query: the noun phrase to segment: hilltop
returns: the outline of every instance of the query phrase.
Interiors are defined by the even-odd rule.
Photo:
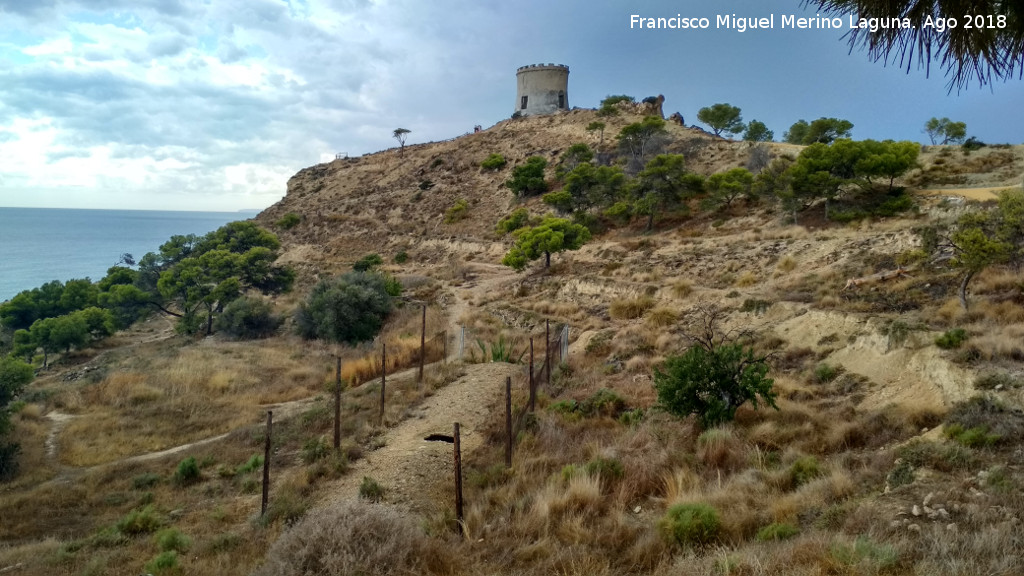
[[[577,251],[556,254],[549,270],[536,265],[519,274],[499,264],[512,241],[494,231],[496,222],[520,206],[539,216],[551,209],[538,198],[519,199],[502,183],[532,155],[554,162],[575,142],[599,146],[596,110],[578,110],[504,121],[479,133],[311,166],[291,177],[285,198],[255,219],[282,239],[281,263],[299,273],[296,291],[273,299],[278,311],[289,313],[317,279],[347,271],[359,258],[376,252],[413,301],[427,304],[426,331],[433,345],[425,383],[415,381],[421,312],[414,302],[396,311],[380,337],[399,366],[388,375],[384,426],[376,413],[379,384],[370,374],[379,349],[370,345],[342,351],[346,377],[357,383],[344,392],[343,456],[330,454],[334,349],[301,340],[286,330],[267,340],[248,342],[178,337],[164,318],[155,318],[109,340],[100,350],[77,351],[34,383],[16,420],[24,451],[22,476],[3,488],[0,568],[28,574],[248,573],[297,575],[296,566],[321,566],[326,573],[539,574],[1009,574],[1023,571],[1024,545],[1016,535],[1024,508],[1021,434],[1024,430],[1024,282],[1018,269],[991,266],[973,280],[968,311],[956,300],[959,272],[922,256],[922,229],[955,219],[1004,188],[1019,186],[1024,169],[1024,147],[990,147],[967,153],[955,146],[928,146],[901,183],[913,194],[914,208],[902,215],[843,223],[828,221],[820,204],[791,219],[770,200],[711,211],[666,213],[649,233],[641,222],[605,229]],[[657,408],[653,370],[688,347],[694,324],[719,311],[718,330],[750,332],[746,342],[768,359],[780,409],[740,407],[734,422],[708,430]],[[684,154],[688,168],[704,176],[751,164],[752,155],[797,156],[798,145],[736,142],[670,123],[665,152]],[[567,360],[543,380],[534,414],[526,414],[526,366],[481,360],[503,344],[516,360],[534,337],[541,358],[546,325],[568,327]],[[462,423],[466,508],[464,539],[455,532],[450,445],[423,441],[429,434],[449,434],[454,421]],[[258,520],[263,424],[268,408],[275,420],[270,514]],[[713,530],[696,518],[676,541],[664,534],[665,512],[679,503],[710,507],[719,520]],[[513,378],[517,438],[512,468],[504,468],[504,378]],[[621,128],[642,118],[645,110],[626,105],[605,123],[604,151]],[[968,338],[960,347],[942,348],[935,341],[959,327]],[[509,161],[500,171],[482,169],[478,163],[495,152]],[[199,476],[182,480],[181,461],[194,455]],[[466,218],[446,224],[445,213],[463,199]],[[849,281],[896,270],[894,279],[859,284]]]

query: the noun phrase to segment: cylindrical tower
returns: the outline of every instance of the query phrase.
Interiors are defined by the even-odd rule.
[[[567,87],[569,70],[567,66],[552,64],[535,64],[521,67],[517,69],[517,97],[514,111],[523,116],[551,113],[569,108]]]

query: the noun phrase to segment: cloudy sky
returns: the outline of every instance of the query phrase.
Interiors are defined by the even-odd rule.
[[[627,0],[290,0],[0,0],[0,206],[209,210],[263,209],[284,195],[287,178],[302,168],[333,157],[334,153],[364,154],[394,145],[390,132],[399,126],[411,130],[410,143],[451,137],[507,118],[514,108],[516,67],[532,63],[556,62],[570,65],[570,106],[593,107],[607,94],[666,95],[666,113],[679,110],[692,123],[700,107],[723,101],[742,107],[744,118],[762,120],[780,136],[793,121],[834,115],[854,122],[854,138],[924,139],[920,128],[931,115],[967,121],[969,133],[989,142],[1021,143],[1024,133],[1024,80],[950,94],[943,74],[871,63],[861,51],[850,54],[840,30],[630,30],[630,14],[655,16],[736,14],[740,16],[809,15],[796,0],[722,0],[715,2]]]

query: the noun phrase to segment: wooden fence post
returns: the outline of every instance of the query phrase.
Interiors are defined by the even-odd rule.
[[[381,380],[380,403],[380,426],[383,427],[385,423],[385,402],[386,380],[386,344],[382,344],[382,371]]]
[[[426,309],[426,305],[424,302],[422,309],[421,338],[421,342],[420,359],[418,377],[418,383],[422,389],[422,386],[424,374],[425,350],[425,331]]]
[[[550,393],[551,374],[550,357],[550,321],[546,319],[545,344],[545,358],[546,380],[546,384]]]
[[[506,467],[510,468],[512,464],[513,438],[512,433],[512,409],[511,386],[511,377],[507,377],[505,389],[505,416],[506,440],[505,455]]]
[[[532,336],[530,340],[529,387],[529,409],[532,413],[535,408],[535,404],[536,390],[534,374],[534,344]]]
[[[333,447],[336,451],[340,451],[340,423],[341,401],[341,360],[339,355],[337,358],[335,391],[334,422],[334,428]]]
[[[454,425],[454,459],[456,499],[455,503],[456,509],[456,515],[459,526],[460,533],[465,533],[464,526],[463,496],[462,477],[462,469],[460,443],[460,425],[457,421]]]
[[[269,494],[270,472],[272,425],[272,411],[267,410],[267,417],[265,447],[263,474],[262,499],[261,508],[261,516],[265,516],[268,505]]]

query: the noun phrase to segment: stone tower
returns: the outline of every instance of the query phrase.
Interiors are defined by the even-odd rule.
[[[536,64],[521,67],[517,69],[517,95],[515,107],[515,111],[524,116],[553,113],[559,110],[565,110],[569,109],[567,86],[569,70],[567,66],[552,64]]]

